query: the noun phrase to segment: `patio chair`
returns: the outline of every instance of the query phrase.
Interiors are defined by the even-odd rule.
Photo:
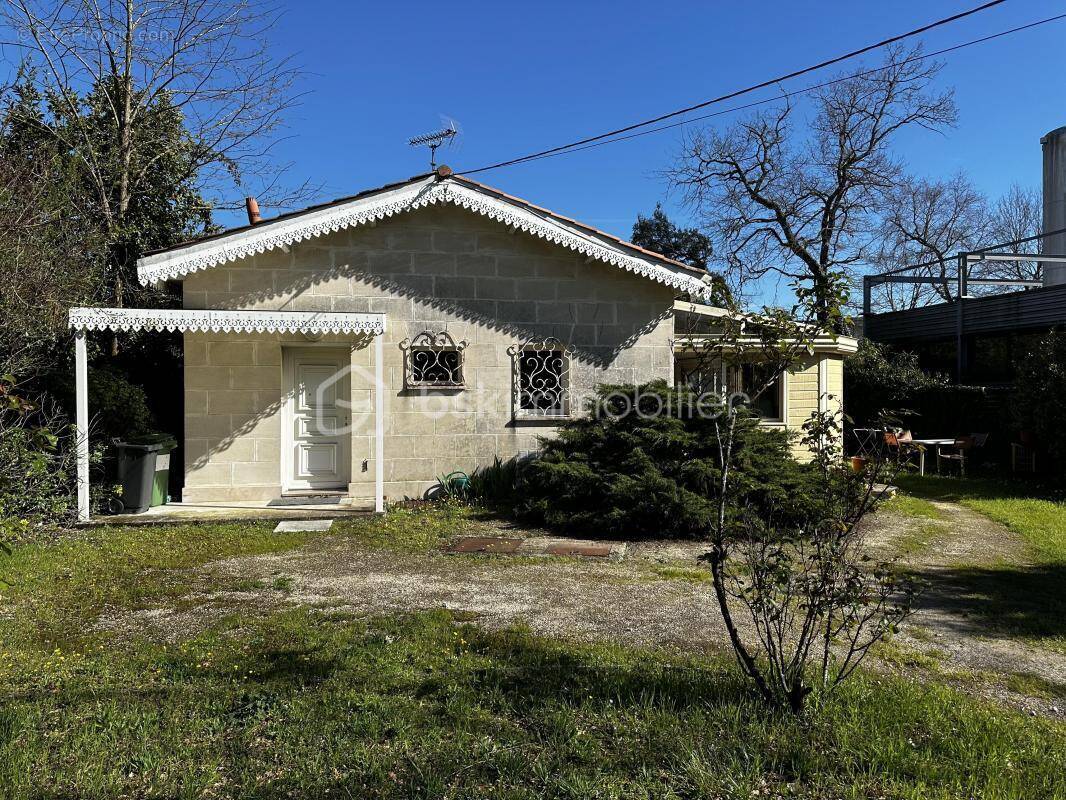
[[[881,432],[880,429],[867,427],[865,428],[853,428],[853,434],[857,443],[857,450],[855,454],[860,457],[871,457],[876,454],[878,447],[878,436]]]
[[[883,441],[886,448],[890,454],[894,454],[901,459],[908,459],[913,455],[919,453],[919,446],[913,443],[913,437],[910,430],[891,429],[884,432],[883,437]]]
[[[953,444],[937,447],[937,467],[939,473],[942,460],[954,461],[959,464],[960,477],[965,477],[965,462],[971,457],[970,453],[976,448],[983,447],[987,441],[988,433],[976,433],[957,438]],[[950,452],[944,452],[946,447]]]

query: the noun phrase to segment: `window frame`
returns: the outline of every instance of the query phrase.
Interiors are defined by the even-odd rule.
[[[404,339],[399,346],[404,352],[404,389],[415,389],[461,390],[466,388],[465,375],[465,357],[464,353],[467,343],[461,340],[457,342],[446,329],[438,332],[426,330],[409,339]],[[432,369],[433,365],[419,367],[416,363],[416,356],[420,353],[432,353],[439,367],[453,374],[457,373],[454,380],[425,380],[416,377],[416,369]],[[455,353],[456,363],[454,369],[439,362],[442,353]]]
[[[517,421],[542,421],[565,420],[573,417],[573,350],[555,337],[536,338],[532,337],[509,348],[512,359],[512,418]],[[559,387],[559,411],[524,407],[522,371],[524,354],[532,352],[547,352],[558,353],[560,364],[558,379]]]
[[[771,426],[782,426],[787,424],[787,391],[788,371],[784,370],[778,377],[774,385],[769,387],[767,391],[776,391],[777,397],[778,416],[774,417],[759,416],[760,424]],[[763,362],[751,360],[741,360],[724,368],[734,372],[735,377],[731,380],[727,372],[724,382],[730,387],[731,395],[740,394],[747,394],[744,385],[743,372],[745,367],[754,367]],[[747,404],[749,408],[758,411],[755,402]]]

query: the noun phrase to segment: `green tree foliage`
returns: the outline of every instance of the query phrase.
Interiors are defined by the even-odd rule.
[[[714,519],[720,476],[719,429],[704,415],[696,412],[693,394],[658,381],[638,386],[600,386],[587,414],[564,423],[553,438],[544,439],[542,455],[522,470],[522,513],[553,528],[576,534],[623,537],[698,537],[704,535]],[[786,434],[759,426],[748,416],[739,427],[733,447],[738,479],[730,484],[732,511],[775,508],[802,515],[806,470],[791,458]]]
[[[41,93],[29,77],[16,87],[4,115],[0,144],[6,155],[26,163],[50,163],[63,180],[59,192],[50,193],[55,212],[77,226],[89,247],[86,251],[97,264],[95,276],[100,285],[95,299],[111,305],[166,304],[173,300],[157,290],[141,288],[136,279],[136,260],[147,251],[172,245],[211,229],[210,205],[196,188],[201,155],[185,128],[183,116],[166,93],[158,93],[150,103],[135,95],[134,102],[143,106],[130,146],[122,146],[122,132],[111,105],[117,78],[111,76],[84,95]]]
[[[31,85],[21,84],[8,93],[0,119],[0,319],[0,372],[16,374],[27,381],[64,367],[69,357],[57,348],[59,342],[67,337],[66,311],[71,305],[90,303],[98,298],[101,276],[101,243],[96,225],[87,212],[67,155],[49,138],[15,120],[29,120],[39,113],[43,101]]]
[[[713,246],[710,238],[696,228],[684,228],[673,223],[662,209],[659,203],[649,218],[639,214],[632,230],[631,240],[634,244],[696,268],[706,270],[713,255]],[[731,302],[731,293],[723,277],[717,273],[708,271],[707,281],[712,289],[712,303],[725,306]]]
[[[886,416],[902,417],[915,410],[921,396],[929,391],[947,388],[951,383],[946,376],[927,373],[921,368],[917,354],[904,351],[897,351],[883,344],[867,339],[861,339],[857,352],[847,357],[844,363],[844,395],[845,411],[856,425],[872,423]]]
[[[1036,444],[1050,456],[1053,469],[1060,479],[1066,478],[1066,381],[1066,336],[1061,332],[1051,332],[1017,363],[1014,393],[1011,404],[1016,424],[1024,431],[1032,436]]]

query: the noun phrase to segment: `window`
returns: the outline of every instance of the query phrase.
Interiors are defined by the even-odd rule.
[[[520,345],[513,346],[510,351],[514,360],[514,413],[516,418],[548,418],[569,416],[571,407],[570,352],[554,337],[542,340],[530,340]]]
[[[710,394],[719,395],[723,393],[725,370],[723,362],[717,358],[685,357],[679,356],[675,362],[675,384],[679,387],[686,386],[698,395],[705,395]]]
[[[410,388],[460,388],[464,386],[463,369],[463,352],[467,342],[456,343],[447,330],[436,333],[425,331],[412,339],[401,342],[400,346],[405,352],[405,387]]]
[[[732,378],[730,388],[732,392],[741,393],[753,398],[748,406],[763,419],[769,421],[783,421],[783,381],[781,376],[774,378],[769,366],[755,362],[741,364],[731,368]],[[773,378],[773,382],[767,386],[767,382]],[[758,396],[753,396],[762,389]]]

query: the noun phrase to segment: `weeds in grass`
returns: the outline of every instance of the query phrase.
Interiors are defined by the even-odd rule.
[[[403,553],[417,553],[438,548],[451,538],[460,535],[480,511],[464,504],[456,502],[440,502],[431,504],[420,504],[414,507],[393,509],[383,517],[353,517],[337,520],[333,527],[334,532],[351,538],[364,546],[376,549],[388,549]]]
[[[294,579],[289,576],[278,576],[272,581],[271,588],[278,592],[289,593],[293,590],[295,583]]]
[[[704,568],[664,565],[656,565],[652,569],[655,575],[662,579],[671,580],[680,580],[692,583],[701,583],[710,582],[712,578],[710,571]]]

